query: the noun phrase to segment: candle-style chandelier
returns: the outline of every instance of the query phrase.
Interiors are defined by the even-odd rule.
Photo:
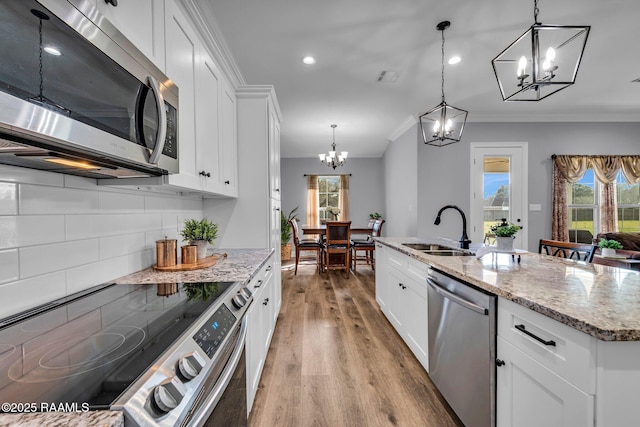
[[[342,151],[338,155],[336,151],[335,134],[335,128],[338,126],[335,124],[330,125],[333,129],[333,137],[332,150],[327,153],[323,153],[319,154],[319,158],[322,164],[335,169],[339,166],[343,166],[347,160],[348,152]]]
[[[441,104],[421,115],[419,119],[422,136],[425,144],[441,147],[447,145],[460,141],[468,113],[468,111],[457,108],[447,104],[445,100],[444,87],[444,30],[450,27],[450,21],[442,21],[437,26],[437,30],[442,32],[441,59]]]
[[[576,77],[591,26],[542,25],[538,20],[538,0],[534,0],[534,24],[514,42],[492,60],[493,69],[504,101],[538,101],[575,83]]]

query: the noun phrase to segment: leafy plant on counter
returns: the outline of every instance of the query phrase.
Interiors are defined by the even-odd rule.
[[[211,298],[216,296],[219,291],[219,286],[218,282],[209,282],[207,283],[189,283],[183,284],[183,289],[187,296],[188,300],[196,300],[207,301]]]
[[[211,222],[206,218],[199,221],[195,219],[188,219],[184,221],[184,227],[180,234],[185,241],[191,241],[204,240],[211,244],[217,237],[218,228],[217,224]]]
[[[373,220],[377,220],[382,218],[382,215],[380,213],[374,212],[376,213],[371,213],[369,214],[369,218]]]
[[[490,228],[492,233],[497,237],[511,237],[515,235],[522,227],[511,223],[507,223],[504,217],[499,224],[495,225]]]
[[[289,221],[292,220],[298,220],[295,214],[299,207],[295,207],[286,217],[281,210],[281,245],[285,245],[288,244],[292,236],[292,227]]]
[[[623,249],[623,245],[619,242],[615,240],[611,239],[608,240],[603,238],[598,243],[598,247],[602,249],[608,248],[611,249]]]

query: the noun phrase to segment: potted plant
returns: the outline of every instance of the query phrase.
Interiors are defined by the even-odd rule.
[[[368,227],[372,229],[375,222],[375,221],[382,218],[382,215],[376,212],[374,213],[370,213],[369,216],[369,220]]]
[[[494,235],[496,240],[496,245],[498,250],[509,251],[514,251],[513,242],[516,234],[522,227],[515,225],[511,223],[507,223],[504,217],[500,223],[491,227],[491,231]]]
[[[601,251],[601,255],[604,257],[616,257],[616,249],[623,249],[623,245],[619,242],[615,240],[611,239],[608,240],[603,238],[598,242],[598,246]]]
[[[213,223],[206,218],[201,219],[203,220],[190,219],[184,220],[184,227],[180,232],[181,237],[182,235],[184,241],[188,241],[190,245],[196,245],[198,248],[198,260],[206,257],[207,244],[211,244],[217,237],[218,228],[217,224]]]
[[[293,244],[289,243],[292,236],[292,227],[289,221],[292,220],[299,220],[295,215],[298,207],[293,208],[287,216],[281,211],[281,261],[291,260],[292,245]]]

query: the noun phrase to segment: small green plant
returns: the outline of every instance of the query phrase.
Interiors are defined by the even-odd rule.
[[[204,240],[211,244],[217,237],[218,228],[217,224],[211,222],[206,218],[201,219],[203,220],[190,219],[184,220],[184,227],[180,234],[185,241],[191,241]]]
[[[374,212],[376,213],[371,213],[369,214],[369,218],[373,220],[377,220],[382,218],[382,215],[380,213]]]
[[[281,216],[281,245],[285,245],[288,244],[292,236],[292,227],[289,221],[292,220],[298,220],[295,214],[299,208],[298,207],[294,207],[286,217],[282,211],[280,212]]]
[[[195,300],[206,301],[217,295],[219,290],[219,286],[218,282],[209,282],[205,283],[187,283],[182,286],[187,296],[188,300]]]
[[[502,219],[502,220],[499,224],[495,225],[490,228],[492,233],[497,237],[511,237],[517,233],[522,227],[515,225],[511,223],[506,223],[506,219]]]
[[[621,243],[617,241],[612,239],[608,240],[603,238],[598,243],[598,247],[602,249],[608,248],[611,249],[623,249],[623,245]]]

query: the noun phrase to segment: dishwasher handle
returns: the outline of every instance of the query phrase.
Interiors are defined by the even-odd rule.
[[[430,287],[439,294],[444,297],[462,306],[480,314],[484,315],[488,315],[489,311],[488,309],[471,302],[445,289],[432,279],[427,277],[427,282]]]

